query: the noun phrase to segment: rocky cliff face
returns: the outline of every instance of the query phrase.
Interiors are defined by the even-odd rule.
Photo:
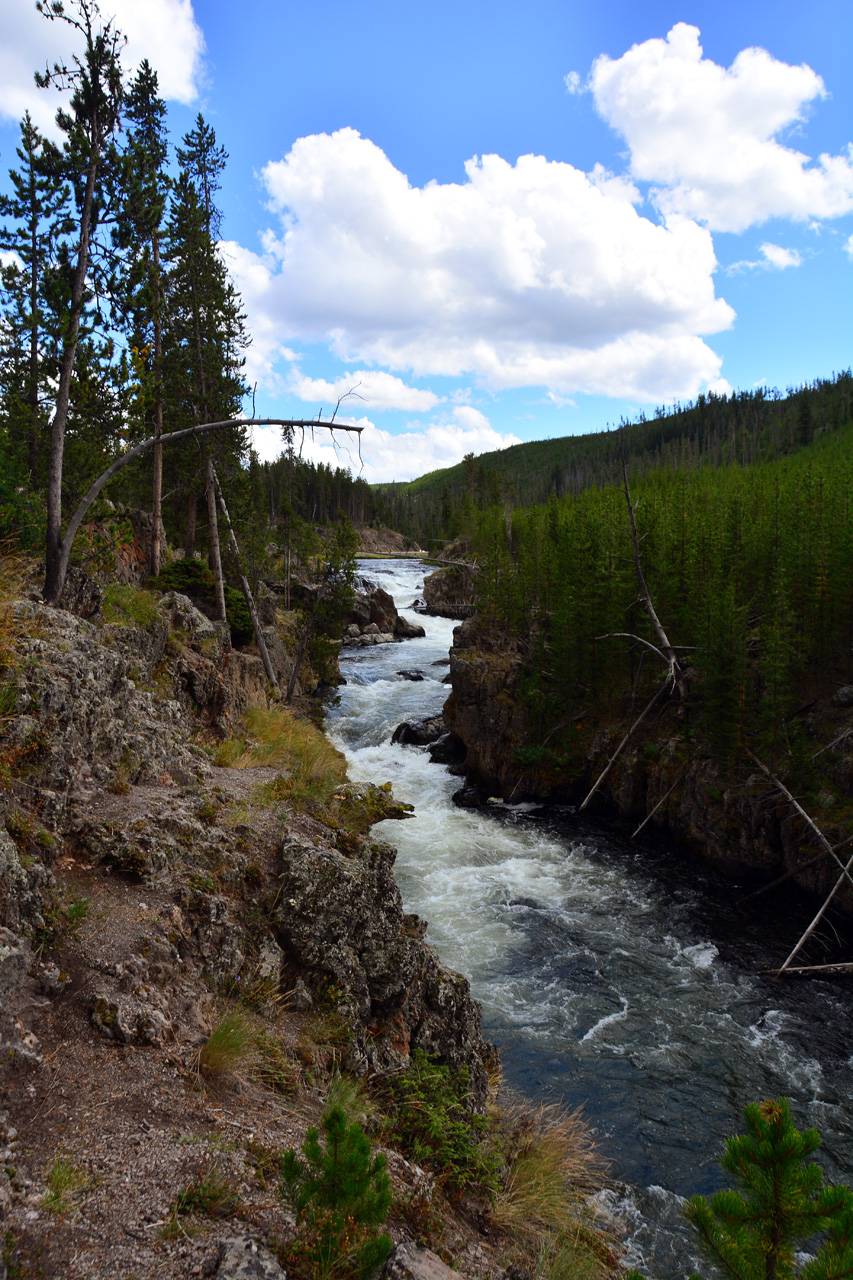
[[[274,1099],[337,1064],[359,1074],[400,1070],[416,1046],[470,1073],[473,1106],[484,1105],[490,1049],[482,1040],[479,1009],[465,979],[443,968],[424,941],[425,923],[404,912],[393,876],[394,849],[367,834],[269,799],[278,770],[214,768],[196,739],[224,734],[250,703],[265,703],[266,685],[258,658],[229,649],[224,634],[181,596],[169,593],[146,626],[109,626],[27,600],[6,606],[0,684],[8,714],[0,721],[0,1119],[0,1215],[15,1261],[39,1254],[44,1275],[73,1280],[106,1280],[117,1274],[212,1274],[222,1227],[196,1241],[181,1232],[169,1243],[159,1234],[176,1193],[213,1164],[238,1184],[248,1218],[266,1238],[287,1228],[272,1212],[251,1164],[273,1143],[278,1151],[301,1141],[302,1131]],[[249,1022],[249,1050],[235,1077],[204,1078],[198,1055],[225,1011],[236,1008]],[[83,1216],[54,1219],[43,1207],[49,1171],[58,1151],[79,1167]],[[361,805],[377,821],[395,813],[388,793],[376,787]],[[203,1145],[221,1129],[228,1135],[216,1149]]]
[[[392,596],[382,588],[364,580],[355,594],[352,608],[345,621],[342,643],[344,647],[359,648],[384,643],[390,643],[425,636],[424,628],[407,620],[398,613]]]
[[[439,569],[424,578],[424,612],[431,616],[438,616],[454,619],[467,618],[474,613],[476,580],[479,571],[475,565],[460,564]]]
[[[592,803],[640,822],[653,813],[650,824],[700,853],[721,870],[738,873],[757,872],[770,878],[800,868],[793,880],[804,890],[826,896],[838,877],[838,866],[829,858],[813,862],[817,850],[804,825],[757,769],[748,776],[729,777],[700,745],[687,742],[666,719],[653,730],[642,729],[621,754]],[[573,767],[529,750],[534,738],[519,687],[527,659],[524,646],[470,619],[455,630],[451,657],[452,692],[444,708],[445,722],[466,746],[466,771],[470,782],[506,800],[536,799],[580,803],[615,751],[628,725],[621,719],[594,729],[580,725]],[[853,729],[853,710],[838,696],[832,706],[813,712],[812,726],[818,744],[840,737],[835,747],[824,755],[826,788],[821,794],[820,824],[833,844],[848,835],[849,809],[853,787],[853,755],[845,729]],[[853,887],[847,884],[836,897],[839,906],[853,914]]]

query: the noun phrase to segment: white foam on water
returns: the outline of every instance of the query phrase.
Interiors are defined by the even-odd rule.
[[[623,1021],[628,1014],[629,1004],[627,999],[623,997],[622,1006],[621,1010],[603,1017],[581,1037],[581,1044],[585,1043],[594,1038],[605,1028],[615,1023]]]

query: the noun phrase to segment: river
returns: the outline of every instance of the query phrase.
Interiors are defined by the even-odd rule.
[[[724,1185],[716,1160],[727,1136],[742,1129],[742,1108],[751,1100],[787,1094],[800,1127],[813,1125],[822,1133],[821,1162],[832,1180],[848,1182],[853,1172],[853,1122],[851,1112],[853,981],[786,980],[773,984],[758,975],[783,959],[808,917],[808,909],[777,894],[761,897],[749,915],[735,906],[745,889],[710,872],[700,861],[663,843],[654,832],[630,845],[620,828],[574,816],[570,809],[493,806],[471,812],[451,804],[461,780],[429,760],[426,750],[389,743],[398,722],[438,713],[450,689],[442,684],[455,622],[419,616],[410,609],[428,571],[418,561],[364,561],[359,569],[393,595],[401,613],[427,629],[423,639],[342,653],[341,670],[347,681],[327,719],[330,735],[345,752],[353,780],[392,781],[396,798],[415,804],[416,818],[375,828],[398,849],[396,876],[406,908],[430,921],[427,938],[445,964],[467,975],[483,1010],[484,1034],[499,1046],[506,1079],[530,1096],[562,1097],[571,1106],[581,1104],[618,1185],[608,1202],[626,1223],[630,1261],[663,1278],[683,1274],[697,1262],[679,1210],[684,1197]],[[410,682],[399,671],[420,669],[424,681]]]

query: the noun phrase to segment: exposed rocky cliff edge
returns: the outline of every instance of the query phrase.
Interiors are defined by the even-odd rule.
[[[400,1071],[416,1046],[451,1067],[467,1067],[472,1107],[484,1106],[492,1049],[482,1041],[479,1009],[464,978],[444,968],[423,939],[427,924],[404,911],[393,875],[394,849],[370,835],[371,822],[406,813],[385,787],[338,787],[328,812],[291,804],[287,778],[274,767],[217,767],[210,753],[251,706],[267,706],[269,694],[258,657],[231,649],[225,632],[174,591],[160,597],[146,624],[109,625],[100,620],[97,594],[78,582],[79,594],[90,599],[89,619],[24,598],[3,606],[0,851],[0,1217],[11,1274],[98,1280],[124,1275],[172,1277],[276,1274],[268,1245],[294,1229],[276,1193],[278,1152],[301,1141],[307,1124],[317,1119],[333,1066],[363,1076]],[[190,1231],[175,1226],[175,1196],[214,1169],[233,1188],[233,1206],[223,1220],[209,1217]],[[217,1075],[204,1073],[202,1052],[225,1014],[236,1009],[252,1033],[245,1057]],[[464,1261],[477,1231],[461,1218],[442,1237],[463,1274],[497,1280],[504,1271],[485,1253],[474,1268]],[[398,1197],[423,1194],[426,1175],[394,1152],[390,1164]],[[266,626],[281,674],[288,672],[288,629],[273,607]],[[410,1238],[403,1220],[391,1225],[396,1240]],[[268,1272],[239,1270],[261,1257]],[[70,1179],[62,1195],[55,1188],[63,1169]]]
[[[814,860],[819,850],[803,822],[757,768],[727,773],[699,742],[687,740],[671,717],[663,717],[651,728],[642,728],[620,755],[592,804],[640,822],[652,814],[649,825],[688,845],[721,870],[736,874],[753,873],[768,880],[799,868],[793,879],[804,891],[825,896],[838,878],[838,866],[830,857]],[[455,629],[450,668],[452,692],[444,707],[444,721],[466,746],[465,767],[469,781],[490,795],[513,801],[532,800],[580,803],[615,751],[629,724],[630,706],[619,709],[608,723],[575,718],[572,754],[538,749],[535,729],[520,688],[528,657],[525,644],[471,618]],[[813,736],[820,755],[825,785],[818,797],[817,819],[832,844],[847,838],[853,795],[853,699],[842,688],[828,704],[813,709],[805,727]],[[853,914],[853,886],[840,889],[836,904]]]

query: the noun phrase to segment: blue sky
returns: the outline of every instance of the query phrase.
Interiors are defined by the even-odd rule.
[[[474,2],[284,4],[211,0],[105,0],[101,9],[128,33],[128,64],[146,54],[159,71],[176,141],[202,111],[231,155],[222,193],[224,252],[242,294],[254,340],[248,368],[263,415],[313,416],[356,382],[363,397],[344,408],[362,426],[367,479],[402,479],[509,442],[590,431],[703,391],[793,385],[849,367],[853,321],[853,93],[849,75],[853,6],[848,3],[630,3]],[[24,0],[2,0],[5,28],[0,73],[0,165],[11,163],[22,106],[31,104],[48,124],[53,107],[31,87],[31,74],[61,37]],[[277,450],[276,434],[257,432],[256,445],[267,456]]]

